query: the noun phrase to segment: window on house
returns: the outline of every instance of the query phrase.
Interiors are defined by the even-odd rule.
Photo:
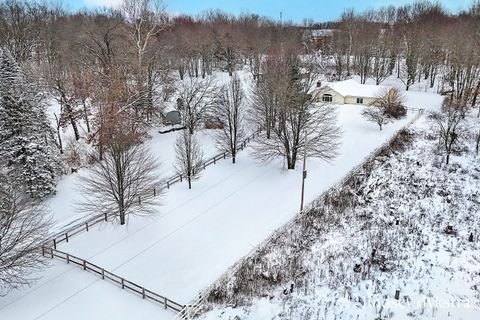
[[[325,102],[332,102],[332,95],[328,94],[324,94],[322,97],[322,101]]]
[[[361,97],[357,97],[357,104],[363,104],[363,98]]]

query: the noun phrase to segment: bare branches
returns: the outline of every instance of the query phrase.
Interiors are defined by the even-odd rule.
[[[386,112],[385,113],[385,108],[381,105],[375,104],[371,104],[373,105],[366,106],[364,110],[362,111],[362,115],[367,121],[376,123],[379,127],[381,131],[383,127],[383,126],[389,122],[390,118]]]
[[[264,136],[257,140],[254,146],[254,156],[264,161],[270,161],[278,157],[285,157],[289,169],[294,169],[298,156],[306,147],[308,156],[329,160],[335,157],[341,131],[336,125],[336,116],[330,105],[315,105],[309,93],[313,85],[316,71],[314,65],[307,61],[301,62],[293,51],[292,51],[286,54],[271,56],[267,62],[265,81],[256,89],[252,114],[255,122],[266,128]]]
[[[205,79],[191,78],[183,81],[179,89],[178,97],[180,113],[182,111],[183,120],[191,135],[202,121],[203,121],[206,114],[213,105],[215,96],[215,84],[211,76]]]
[[[446,164],[449,164],[450,156],[454,146],[458,142],[464,110],[463,104],[458,99],[446,99],[443,104],[442,108],[442,112],[435,112],[430,115],[430,119],[435,123],[441,144],[446,154]]]
[[[85,198],[79,205],[79,210],[91,213],[107,213],[116,212],[122,225],[125,224],[126,216],[130,214],[142,215],[147,214],[153,214],[159,204],[159,197],[153,197],[155,188],[161,183],[159,175],[159,162],[150,154],[145,146],[140,144],[119,143],[109,146],[104,154],[104,159],[93,166],[89,173],[81,177],[79,188]]]
[[[215,106],[213,109],[213,116],[222,127],[221,131],[217,135],[217,145],[220,150],[229,151],[232,155],[232,162],[235,163],[237,151],[238,147],[245,135],[243,128],[244,100],[245,96],[240,80],[237,74],[234,74],[229,84],[223,87],[217,97]]]
[[[387,88],[379,93],[372,103],[363,110],[362,114],[367,121],[373,122],[379,125],[380,129],[392,119],[398,119],[406,115],[406,109],[404,105],[405,95],[395,88]]]
[[[49,220],[46,219],[44,209],[23,195],[2,175],[0,175],[0,221],[0,296],[6,294],[12,289],[31,284],[36,278],[32,277],[32,273],[41,269],[47,264],[42,255],[40,249],[41,242],[47,237],[50,226]]]
[[[187,179],[190,190],[191,188],[191,184],[192,180],[198,179],[200,175],[200,168],[203,161],[203,153],[198,142],[193,134],[191,134],[185,130],[178,136],[175,147],[176,155],[176,165],[175,167],[178,174],[183,174]]]

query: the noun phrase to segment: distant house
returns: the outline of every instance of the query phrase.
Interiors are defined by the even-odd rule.
[[[313,42],[315,49],[319,50],[320,49],[327,47],[331,42],[334,34],[336,30],[334,29],[307,29],[305,32],[304,36],[308,39]]]
[[[373,103],[381,94],[391,88],[387,86],[375,85],[369,85],[361,84],[352,79],[343,81],[328,83],[315,89],[313,92],[314,99],[319,102],[331,102],[337,104],[360,104],[367,105]]]

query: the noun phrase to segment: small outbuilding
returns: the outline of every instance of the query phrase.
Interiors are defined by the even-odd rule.
[[[384,93],[388,91],[391,88],[387,86],[361,84],[352,79],[342,81],[329,83],[328,83],[315,89],[313,92],[314,99],[318,102],[329,102],[337,104],[358,104],[367,105],[373,102]]]
[[[182,119],[181,118],[181,113],[179,112],[180,111],[174,110],[169,112],[165,115],[166,119],[166,124],[171,125],[177,125],[181,124]]]

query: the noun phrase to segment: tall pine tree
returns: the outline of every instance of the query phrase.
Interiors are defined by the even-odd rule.
[[[7,51],[0,49],[0,170],[9,176],[14,183],[32,197],[39,198],[54,192],[57,173],[60,167],[59,154],[54,137],[54,133],[49,123],[44,110],[43,98],[35,84],[27,80],[19,65]]]

